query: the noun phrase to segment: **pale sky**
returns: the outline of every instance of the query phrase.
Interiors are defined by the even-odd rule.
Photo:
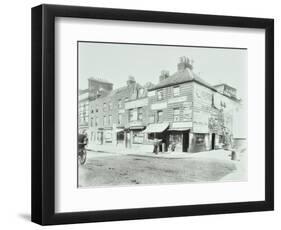
[[[158,83],[159,77],[162,70],[167,70],[172,74],[177,71],[177,65],[181,56],[186,56],[194,60],[193,71],[199,75],[203,79],[212,85],[223,83],[228,84],[238,90],[238,96],[245,101],[247,97],[247,50],[243,49],[207,48],[201,47],[186,47],[164,46],[125,44],[97,43],[88,42],[79,42],[79,88],[83,89],[87,88],[87,79],[91,77],[100,78],[104,79],[113,83],[115,89],[126,85],[127,76],[134,76],[138,83],[143,84],[147,82]]]

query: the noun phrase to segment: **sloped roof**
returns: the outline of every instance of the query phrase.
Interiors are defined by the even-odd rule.
[[[199,83],[200,83],[209,88],[214,89],[211,85],[202,79],[196,74],[191,70],[188,68],[185,69],[181,71],[178,71],[172,75],[165,79],[160,82],[148,90],[153,90],[178,84],[187,82],[192,81],[196,81]]]

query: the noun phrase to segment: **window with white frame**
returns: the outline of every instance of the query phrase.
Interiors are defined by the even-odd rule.
[[[178,122],[176,121],[180,121],[180,109],[178,108],[174,108],[173,111],[173,121]]]
[[[108,125],[111,125],[112,123],[112,115],[109,115],[108,118]]]
[[[137,115],[138,113],[137,117],[138,116],[137,120],[142,121],[143,119],[143,108],[141,107],[140,106],[137,110]]]
[[[163,89],[159,89],[161,90],[158,90],[156,94],[157,94],[157,100],[163,100],[164,98],[164,94]]]
[[[118,102],[118,107],[119,109],[122,108],[122,99],[119,99]]]
[[[180,95],[180,87],[178,86],[174,86],[173,89],[173,96],[175,97]]]
[[[161,123],[163,120],[163,111],[162,110],[158,110],[156,114],[156,121],[157,123]]]
[[[120,112],[118,115],[118,124],[119,126],[122,122],[122,114]]]

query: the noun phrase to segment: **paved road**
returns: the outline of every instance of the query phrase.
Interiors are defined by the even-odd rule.
[[[209,182],[217,181],[234,171],[237,168],[233,162],[214,158],[198,158],[174,159],[156,158],[141,156],[136,156],[117,154],[111,154],[95,152],[88,152],[88,158],[86,164],[79,167],[79,186],[82,187],[103,186],[122,185],[152,184],[175,183]]]

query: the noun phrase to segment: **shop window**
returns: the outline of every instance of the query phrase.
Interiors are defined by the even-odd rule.
[[[180,109],[178,108],[174,108],[173,111],[173,120],[176,122],[180,121]]]
[[[105,142],[108,143],[112,143],[112,133],[109,131],[105,133]]]
[[[123,130],[122,132],[118,132],[117,135],[117,143],[122,143],[124,141],[125,137]]]
[[[205,134],[197,134],[195,135],[196,139],[196,144],[201,145],[199,144],[204,144],[205,138]]]
[[[174,88],[173,86],[173,96],[176,97],[176,96],[180,96],[180,87],[179,86],[175,86]]]
[[[170,138],[169,139],[170,143],[177,144],[182,144],[182,134],[178,133],[172,133],[171,135],[170,133]]]
[[[136,144],[142,144],[144,140],[144,134],[141,132],[134,132],[133,135],[133,143]]]
[[[154,140],[154,133],[148,133],[148,137],[147,135],[148,140]]]

